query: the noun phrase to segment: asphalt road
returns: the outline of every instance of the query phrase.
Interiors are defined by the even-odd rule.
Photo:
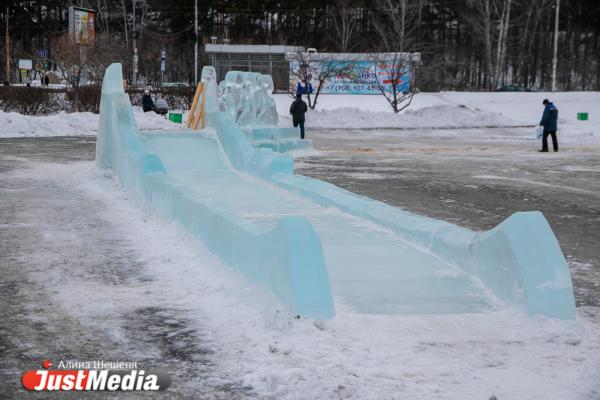
[[[202,333],[190,328],[185,317],[179,310],[165,309],[151,302],[142,308],[132,308],[129,313],[115,316],[109,323],[120,325],[120,334],[126,338],[117,345],[83,325],[53,298],[58,290],[76,290],[77,279],[84,279],[99,290],[144,287],[148,279],[136,255],[137,249],[124,237],[117,237],[102,212],[107,205],[92,197],[87,197],[74,187],[46,180],[40,166],[92,161],[95,155],[95,139],[90,137],[0,139],[0,330],[0,398],[26,398],[20,386],[20,375],[46,358],[123,360],[146,345],[158,350],[144,358],[145,365],[162,367],[172,374],[174,382],[171,398],[240,398],[249,396],[243,388],[224,385],[202,385],[202,374],[210,370],[211,351],[203,345]],[[563,146],[561,153],[538,154],[535,143],[489,139],[481,140],[485,131],[461,138],[442,132],[314,132],[308,132],[315,141],[318,153],[297,159],[297,171],[419,214],[441,219],[474,229],[490,229],[518,210],[541,210],[549,221],[571,266],[578,306],[600,306],[600,161],[597,148]],[[95,238],[85,237],[93,227]],[[43,235],[50,227],[56,235]]]
[[[76,168],[87,165],[95,156],[95,138],[83,137],[0,139],[0,399],[61,398],[154,398],[235,399],[251,397],[244,388],[226,383],[209,383],[214,356],[209,344],[210,338],[190,323],[187,310],[174,308],[162,299],[170,294],[151,275],[142,261],[144,249],[118,230],[106,216],[108,204],[82,191],[69,179],[52,179],[52,167],[58,164],[71,164]],[[21,385],[21,376],[26,370],[41,369],[41,360],[71,360],[136,361],[141,369],[166,371],[173,381],[168,393],[133,392],[112,394],[105,392],[68,393],[54,392],[26,392]],[[86,316],[86,310],[101,310],[106,317],[101,320]],[[126,295],[138,301],[127,304],[117,299]]]

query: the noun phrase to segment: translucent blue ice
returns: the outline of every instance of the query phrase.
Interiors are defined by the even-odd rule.
[[[310,223],[301,216],[284,216],[275,218],[269,226],[259,225],[243,219],[225,207],[213,196],[207,195],[206,188],[213,193],[221,193],[227,197],[234,197],[235,188],[243,179],[227,163],[214,136],[196,132],[141,135],[137,128],[129,99],[122,89],[122,66],[114,63],[106,71],[103,84],[99,133],[96,150],[98,165],[103,168],[111,168],[124,186],[135,193],[140,199],[149,203],[167,218],[178,221],[226,263],[238,269],[259,284],[268,288],[297,314],[321,319],[334,317],[334,306],[320,241]],[[231,143],[230,150],[235,151],[248,169],[257,174],[267,176],[276,171],[291,171],[291,158],[284,156],[276,156],[270,150],[259,151],[246,142],[238,145]],[[202,176],[209,176],[213,179],[205,183]],[[227,113],[214,113],[224,117],[231,119]],[[227,143],[227,135],[221,137]]]
[[[224,80],[219,84],[217,92],[221,111],[225,111],[231,114],[238,125],[244,127],[256,126],[267,127],[273,127],[277,126],[278,120],[278,115],[275,103],[272,94],[274,87],[271,76],[252,72],[234,71],[229,71],[226,75]]]
[[[325,182],[294,174],[292,157],[276,153],[266,146],[267,142],[279,143],[293,137],[295,131],[284,128],[249,126],[242,129],[236,121],[248,108],[229,108],[228,103],[242,105],[248,94],[242,92],[244,83],[261,82],[262,76],[236,72],[228,74],[225,80],[208,92],[207,102],[217,91],[222,111],[208,112],[208,126],[216,132],[176,132],[143,135],[138,132],[128,99],[121,87],[121,65],[109,66],[104,78],[97,155],[99,166],[113,169],[123,184],[151,204],[165,216],[178,221],[222,259],[274,293],[297,314],[318,318],[331,318],[334,314],[333,299],[352,311],[366,313],[450,313],[483,312],[514,305],[530,312],[561,318],[574,318],[575,310],[569,270],[556,239],[544,217],[538,212],[516,213],[491,231],[475,232],[442,221],[414,215],[381,202],[357,195]],[[208,70],[202,80],[210,82],[212,74]],[[265,148],[252,146],[262,140]]]

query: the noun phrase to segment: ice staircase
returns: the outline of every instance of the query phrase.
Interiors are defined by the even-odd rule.
[[[516,213],[491,231],[476,232],[441,221],[414,215],[371,199],[357,195],[322,181],[294,174],[292,157],[256,145],[251,142],[291,138],[292,131],[254,129],[243,132],[228,112],[208,112],[208,129],[203,131],[173,132],[142,134],[137,130],[128,97],[123,91],[121,65],[113,64],[107,69],[103,83],[97,153],[98,164],[104,168],[112,168],[124,186],[167,218],[178,221],[225,262],[272,292],[295,314],[320,319],[334,317],[336,307],[359,313],[464,313],[485,312],[507,307],[517,307],[531,313],[560,318],[575,318],[572,284],[568,268],[557,241],[544,217],[538,212]]]
[[[254,127],[252,128],[244,128],[243,130],[250,142],[256,147],[263,148],[267,148],[280,153],[284,153],[295,150],[313,149],[313,144],[311,139],[301,139],[299,129],[297,128],[273,127]]]

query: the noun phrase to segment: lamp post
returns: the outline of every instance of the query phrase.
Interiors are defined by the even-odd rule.
[[[136,18],[136,0],[132,0],[133,4],[133,42],[132,40],[133,46],[133,61],[132,84],[135,85],[137,84],[137,70],[138,62],[137,45],[137,41]]]

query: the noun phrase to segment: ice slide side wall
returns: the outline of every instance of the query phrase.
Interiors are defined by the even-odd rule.
[[[517,212],[489,231],[475,232],[446,222],[412,214],[378,201],[349,192],[334,185],[315,179],[298,175],[280,174],[274,177],[274,182],[287,189],[299,193],[324,206],[333,206],[351,214],[371,221],[394,231],[407,240],[426,249],[475,276],[503,302],[516,305],[530,312],[563,319],[575,319],[575,306],[570,272],[557,240],[546,220],[540,212]]]
[[[278,155],[266,149],[255,149],[230,115],[221,111],[208,114],[208,123],[216,129],[220,141],[234,168],[260,176],[286,189],[299,193],[321,205],[337,207],[348,213],[374,222],[394,231],[407,240],[430,251],[449,262],[456,264],[470,274],[477,276],[501,301],[519,306],[531,313],[537,313],[556,318],[570,319],[575,318],[575,308],[571,278],[568,267],[555,236],[543,215],[538,212],[523,212],[515,213],[495,228],[484,232],[475,232],[442,221],[415,215],[372,199],[357,195],[333,185],[316,179],[293,174],[293,160],[287,155]]]
[[[460,267],[468,273],[474,275],[503,302],[516,305],[532,313],[542,314],[554,318],[575,319],[575,306],[570,272],[557,240],[546,220],[540,212],[517,212],[489,231],[475,232],[446,222],[412,214],[378,201],[349,192],[334,185],[315,179],[298,175],[280,174],[273,177],[274,182],[287,189],[299,193],[324,206],[334,206],[350,214],[372,221],[397,233],[405,239],[432,252],[443,259]]]
[[[122,87],[122,68],[120,64],[112,64],[106,71],[103,83],[100,114],[100,124],[96,150],[97,164],[103,168],[111,168],[118,177],[123,186],[154,206],[163,216],[178,221],[190,232],[204,242],[208,249],[218,255],[223,261],[236,268],[258,283],[270,289],[297,314],[318,319],[334,317],[334,307],[320,241],[313,228],[306,219],[298,217],[282,217],[271,230],[260,229],[255,225],[242,220],[215,205],[200,199],[183,186],[172,179],[157,156],[149,152],[139,135],[129,100]],[[235,148],[248,157],[240,157],[241,165],[251,166],[259,171],[287,171],[291,165],[291,159],[253,156],[243,145]],[[222,143],[225,147],[228,141],[223,137]],[[230,141],[229,146],[238,146]]]

